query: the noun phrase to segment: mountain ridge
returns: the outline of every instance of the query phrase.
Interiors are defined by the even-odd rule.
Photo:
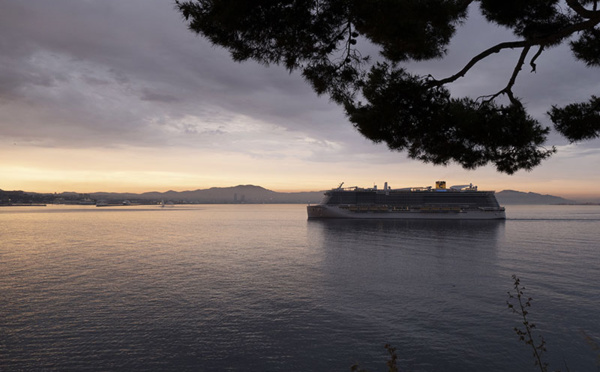
[[[122,194],[130,199],[154,199],[177,202],[198,203],[223,203],[227,204],[232,203],[317,203],[322,197],[324,191],[306,192],[295,192],[285,193],[272,191],[260,186],[247,184],[228,187],[213,187],[206,189],[200,189],[183,191],[151,192],[147,192],[139,194]],[[89,194],[93,198],[115,198],[120,194],[116,193],[105,193],[100,192]]]
[[[495,194],[500,205],[520,205],[524,204],[531,205],[570,204],[577,204],[575,201],[552,195],[529,192],[524,192],[513,190],[503,190]]]
[[[322,199],[324,191],[292,192],[278,192],[267,189],[261,186],[247,184],[227,187],[213,187],[206,189],[179,191],[170,190],[165,192],[154,191],[141,193],[128,193],[106,192],[83,193],[69,192],[51,194],[31,193],[20,191],[6,191],[0,190],[0,205],[6,200],[29,202],[42,202],[51,203],[57,199],[68,200],[88,199],[108,201],[123,200],[139,201],[144,203],[165,201],[174,203],[225,204],[245,203],[250,204],[273,203],[318,203]],[[524,192],[513,190],[505,190],[495,193],[500,205],[536,204],[580,204],[575,201],[556,196],[531,192]]]
[[[270,190],[260,186],[252,185],[238,185],[229,187],[212,187],[208,189],[201,189],[177,192],[171,190],[163,193],[157,192],[149,192],[138,194],[138,198],[151,199],[178,199],[182,201],[204,203],[301,203],[318,203],[322,198],[324,191],[300,192],[278,192]],[[514,190],[504,190],[496,193],[496,197],[501,205],[536,204],[577,204],[575,201],[552,195],[518,191]],[[101,196],[103,193],[93,193],[92,196]],[[130,198],[135,198],[130,194],[125,194]]]

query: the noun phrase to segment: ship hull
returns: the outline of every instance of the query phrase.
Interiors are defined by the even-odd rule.
[[[501,220],[506,219],[504,208],[493,210],[468,209],[464,210],[447,209],[409,210],[388,210],[380,208],[351,208],[332,205],[309,205],[307,209],[309,219],[335,218],[352,219],[421,219],[454,220]]]

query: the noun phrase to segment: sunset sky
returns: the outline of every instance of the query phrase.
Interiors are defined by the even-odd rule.
[[[387,182],[393,187],[427,186],[444,179],[449,185],[475,183],[482,189],[529,191],[585,200],[600,200],[600,140],[571,144],[552,133],[549,145],[555,145],[559,152],[530,173],[522,171],[510,176],[498,173],[490,166],[468,172],[455,165],[444,167],[420,163],[364,139],[345,118],[342,109],[324,97],[318,97],[298,73],[288,73],[283,67],[232,62],[227,52],[188,31],[172,0],[0,0],[0,189],[42,192],[149,191],[186,190],[252,184],[278,191],[314,191],[336,187],[341,181],[350,186],[370,186]],[[538,61],[535,75],[525,69],[513,90],[544,125],[552,125],[545,113],[551,105],[575,102],[599,93],[600,72],[575,61],[565,46],[546,51]],[[472,56],[497,42],[515,40],[503,30],[485,23],[472,11],[470,21],[460,30],[446,60],[414,66],[412,72],[431,73],[438,78],[456,73]],[[480,96],[497,92],[506,84],[516,61],[517,51],[498,53],[450,88],[458,95]]]

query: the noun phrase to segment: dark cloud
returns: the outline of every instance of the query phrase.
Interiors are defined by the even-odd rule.
[[[25,140],[45,146],[112,146],[124,144],[151,146],[169,146],[174,145],[233,149],[250,152],[271,145],[289,141],[300,148],[302,144],[313,148],[313,153],[305,155],[310,160],[341,158],[376,152],[384,153],[387,149],[367,143],[346,120],[341,108],[316,95],[301,77],[278,66],[267,67],[251,62],[233,63],[226,51],[215,47],[189,31],[171,1],[159,0],[52,0],[3,1],[0,21],[0,139]],[[524,97],[528,107],[545,121],[544,112],[554,102],[588,94],[597,84],[579,69],[570,69],[573,58],[559,50],[550,51],[539,60],[537,74],[525,74],[516,87],[517,95]],[[496,42],[512,39],[511,34],[485,24],[482,18],[474,16],[465,26],[449,49],[448,58],[442,61],[411,66],[417,72],[444,77],[456,72],[474,55]],[[459,95],[496,93],[506,83],[516,58],[507,50],[472,70],[468,77],[457,82],[451,89]],[[393,154],[400,160],[404,155]]]
[[[180,99],[172,95],[168,94],[160,93],[161,92],[152,91],[149,89],[143,89],[141,93],[142,93],[141,99],[144,101],[158,102],[167,103],[174,103],[180,101]]]
[[[26,2],[9,2],[4,4],[0,17],[0,47],[2,51],[0,77],[0,100],[14,102],[1,114],[5,125],[16,126],[0,135],[44,138],[41,142],[77,146],[100,144],[112,137],[114,143],[169,143],[165,137],[180,134],[172,128],[183,127],[178,121],[191,115],[209,123],[232,113],[286,128],[326,137],[339,136],[339,127],[347,125],[339,108],[316,96],[301,79],[278,67],[267,68],[251,62],[242,64],[232,62],[225,51],[214,47],[190,32],[170,2],[141,0],[120,1],[35,0]],[[215,130],[199,128],[199,132],[211,132]],[[194,134],[189,128],[182,133]],[[174,121],[169,128],[168,120]]]

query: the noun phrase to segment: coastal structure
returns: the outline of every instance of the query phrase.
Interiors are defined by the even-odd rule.
[[[496,199],[494,191],[480,191],[473,184],[446,187],[446,181],[437,181],[434,187],[412,187],[397,189],[392,189],[386,182],[383,189],[374,188],[361,188],[357,187],[343,188],[343,183],[337,188],[327,191],[321,203],[317,205],[308,205],[307,210],[309,219],[324,218],[396,219],[505,219],[505,208],[500,206]]]

